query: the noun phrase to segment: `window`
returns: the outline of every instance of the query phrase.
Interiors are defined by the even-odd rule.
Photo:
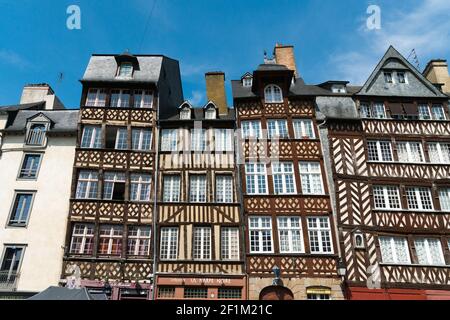
[[[46,140],[46,133],[47,129],[45,124],[32,124],[29,129],[28,132],[26,140],[26,144],[28,145],[37,146],[43,146]]]
[[[442,105],[440,105],[436,104],[432,106],[431,111],[432,119],[435,120],[446,120],[444,109]]]
[[[204,129],[194,129],[190,131],[191,137],[191,151],[195,151],[200,152],[205,150],[206,146],[206,130]]]
[[[222,260],[229,260],[227,261],[233,260],[231,261],[239,260],[239,228],[235,227],[227,227],[221,229],[221,256]]]
[[[252,85],[252,78],[248,77],[249,78],[244,78],[243,81],[243,86],[246,87],[251,87]]]
[[[20,246],[5,246],[3,257],[1,262],[0,275],[0,286],[15,287],[21,265],[22,260],[25,248]]]
[[[428,211],[433,210],[433,206],[431,193],[431,189],[426,187],[407,187],[406,190],[408,209],[421,210],[426,210]]]
[[[419,119],[422,120],[430,120],[431,118],[430,112],[429,108],[427,104],[419,104],[418,107],[419,115]]]
[[[274,189],[275,194],[295,194],[296,192],[295,180],[293,166],[293,162],[280,162],[278,163],[273,163],[272,166],[273,175]]]
[[[207,299],[208,297],[208,288],[196,287],[185,287],[184,290],[184,298],[187,299]]]
[[[280,253],[304,253],[303,239],[302,234],[301,221],[299,217],[278,217],[278,228],[280,248]]]
[[[242,299],[242,289],[240,288],[218,288],[218,299]]]
[[[441,209],[442,211],[446,211],[450,212],[450,188],[443,188],[439,189],[439,197]]]
[[[265,164],[259,163],[250,163],[245,165],[246,171],[246,190],[247,194],[267,194],[267,183],[266,168]]]
[[[204,175],[194,175],[190,176],[190,198],[189,196],[190,202],[196,203],[205,202],[206,202],[206,176]]]
[[[241,122],[242,130],[242,138],[245,139],[254,138],[258,138],[256,139],[262,138],[262,134],[261,123],[259,120],[254,120],[252,121],[243,121]]]
[[[75,224],[73,228],[71,243],[70,252],[72,254],[83,254],[90,255],[93,253],[94,237],[94,225],[88,224]]]
[[[421,239],[417,239],[414,241],[415,245],[415,248],[419,264],[424,265],[445,265],[445,261],[442,249],[440,239],[423,238]]]
[[[151,150],[152,140],[152,134],[151,130],[141,129],[132,129],[132,148],[133,150],[142,151],[149,151]]]
[[[175,287],[166,287],[158,286],[158,298],[163,298],[167,299],[171,298],[175,298]]]
[[[317,288],[307,288],[307,292],[306,290],[307,296],[307,300],[331,300],[331,289],[329,288],[319,287]]]
[[[408,81],[406,81],[406,76],[405,72],[397,72],[397,77],[398,83],[403,84],[404,84]]]
[[[233,201],[233,177],[230,175],[217,175],[216,178],[216,202],[223,203],[232,203]]]
[[[34,193],[23,193],[19,192],[15,194],[15,197],[12,210],[9,220],[8,226],[26,226],[31,212],[32,205]]]
[[[172,227],[162,227],[161,230],[161,235],[160,258],[162,260],[176,260],[178,253],[178,228]]]
[[[317,194],[321,195],[324,194],[324,190],[322,176],[321,172],[320,163],[312,162],[300,162],[299,166],[300,168],[300,174],[302,189],[302,194]]]
[[[272,222],[270,217],[249,217],[250,253],[273,253],[272,234]]]
[[[114,172],[105,172],[104,177],[104,185],[103,200],[117,200],[121,201],[125,200],[125,187],[126,179],[124,173]]]
[[[289,137],[287,126],[287,121],[285,120],[273,120],[273,119],[267,121],[268,131],[268,137],[269,139],[276,138],[282,139],[286,138],[290,138]]]
[[[132,63],[122,63],[119,68],[118,77],[131,77],[133,72],[133,67]]]
[[[392,237],[382,236],[384,237],[379,237],[380,249],[382,257],[383,263],[404,264],[409,264],[411,263],[408,245],[406,238],[396,237]]]
[[[117,127],[107,127],[106,130],[106,148],[109,149],[124,150],[128,149],[128,133],[127,128]]]
[[[153,104],[153,95],[151,91],[143,90],[136,90],[134,93],[134,108],[152,108]]]
[[[103,89],[89,89],[86,102],[86,106],[93,107],[104,107],[106,104],[106,91]]]
[[[162,130],[161,145],[161,151],[176,151],[177,149],[177,130],[175,129],[164,129]]]
[[[282,91],[280,87],[275,85],[270,85],[266,87],[264,91],[265,95],[265,102],[268,103],[281,103],[283,102],[283,98]]]
[[[385,107],[383,103],[374,103],[374,105],[372,107],[372,114],[373,118],[383,119],[386,118]]]
[[[80,171],[77,185],[76,198],[79,199],[97,199],[98,195],[98,172],[92,171],[82,170],[84,171]]]
[[[224,151],[233,151],[233,130],[227,129],[215,129],[215,151],[223,152]]]
[[[367,142],[368,150],[368,157],[369,161],[388,162],[389,162],[393,161],[393,157],[391,145],[391,142],[387,141],[369,141]]]
[[[392,74],[391,72],[384,72],[384,78],[386,83],[393,83],[393,79]]]
[[[215,108],[208,108],[205,112],[205,119],[209,120],[213,120],[216,119],[217,115],[217,112]]]
[[[450,163],[450,144],[448,143],[442,143],[430,142],[432,143],[428,143],[428,151],[431,163],[447,164]]]
[[[345,93],[347,92],[346,87],[345,85],[341,85],[335,84],[336,85],[332,85],[331,90],[334,93]]]
[[[110,106],[113,108],[127,108],[131,105],[129,103],[130,101],[130,97],[131,93],[130,90],[112,90],[111,93],[111,97]]]
[[[130,200],[133,201],[137,201],[148,202],[150,201],[151,181],[151,177],[150,175],[142,174],[131,174],[130,195]]]
[[[396,186],[374,186],[373,189],[374,205],[375,209],[401,209],[400,201],[399,188]]]
[[[99,248],[98,253],[102,255],[109,255],[120,256],[122,252],[122,244],[123,230],[121,226],[101,226],[99,236]]]
[[[397,142],[398,158],[400,163],[401,162],[424,162],[424,157],[422,148],[422,144],[419,142]]]
[[[333,253],[330,224],[328,217],[313,217],[308,219],[308,232],[309,236],[310,246],[311,253],[322,254],[322,253],[326,254]]]
[[[183,108],[180,112],[180,119],[183,120],[190,120],[191,118],[191,109],[189,108]]]
[[[150,246],[151,234],[150,227],[133,226],[128,229],[128,238],[127,251],[128,255],[139,256],[146,256],[150,254]]]
[[[42,156],[42,154],[25,154],[23,160],[19,176],[20,179],[36,179],[37,177],[38,171]]]
[[[101,127],[97,126],[85,126],[83,129],[82,139],[80,144],[81,148],[94,148],[96,149],[101,148],[102,143],[101,138],[102,140],[101,133]]]
[[[313,125],[313,121],[311,120],[293,120],[293,124],[294,128],[295,136],[296,139],[314,139],[315,135]]]
[[[360,114],[361,118],[371,118],[371,110],[370,106],[366,103],[361,103],[360,108]]]
[[[194,227],[194,231],[193,252],[193,260],[211,260],[211,227]]]
[[[180,176],[174,175],[166,175],[165,177],[164,175],[163,188],[163,201],[166,202],[179,202],[180,200]]]

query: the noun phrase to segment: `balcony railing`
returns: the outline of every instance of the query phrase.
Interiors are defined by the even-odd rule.
[[[19,278],[19,274],[17,273],[13,273],[6,271],[0,271],[0,291],[15,291],[17,287],[17,283]]]

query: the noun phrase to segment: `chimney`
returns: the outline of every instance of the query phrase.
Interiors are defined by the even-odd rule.
[[[299,76],[297,69],[294,52],[294,47],[291,45],[284,45],[277,43],[274,49],[274,56],[277,64],[285,65],[288,69],[293,70],[296,78],[300,77]]]
[[[442,85],[442,89],[444,93],[450,93],[450,78],[448,69],[448,65],[446,60],[431,60],[427,65],[423,73],[428,80],[434,84]]]
[[[206,89],[208,101],[213,101],[219,109],[219,114],[224,115],[228,114],[228,109],[225,88],[225,73],[218,71],[220,72],[209,72],[205,74],[206,82]]]
[[[24,104],[40,102],[45,102],[45,109],[47,110],[62,109],[66,109],[62,103],[55,94],[53,90],[50,85],[43,83],[45,84],[29,84],[24,86],[22,93],[20,104]]]

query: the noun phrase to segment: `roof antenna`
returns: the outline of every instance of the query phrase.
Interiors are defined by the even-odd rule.
[[[412,61],[414,65],[415,65],[418,70],[420,70],[420,65],[418,57],[416,52],[414,48],[413,48],[407,59],[409,61],[412,56]]]

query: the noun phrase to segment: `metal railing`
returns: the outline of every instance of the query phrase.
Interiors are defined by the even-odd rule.
[[[3,291],[13,291],[16,289],[18,280],[19,278],[19,273],[15,273],[6,271],[0,271],[0,290]]]

